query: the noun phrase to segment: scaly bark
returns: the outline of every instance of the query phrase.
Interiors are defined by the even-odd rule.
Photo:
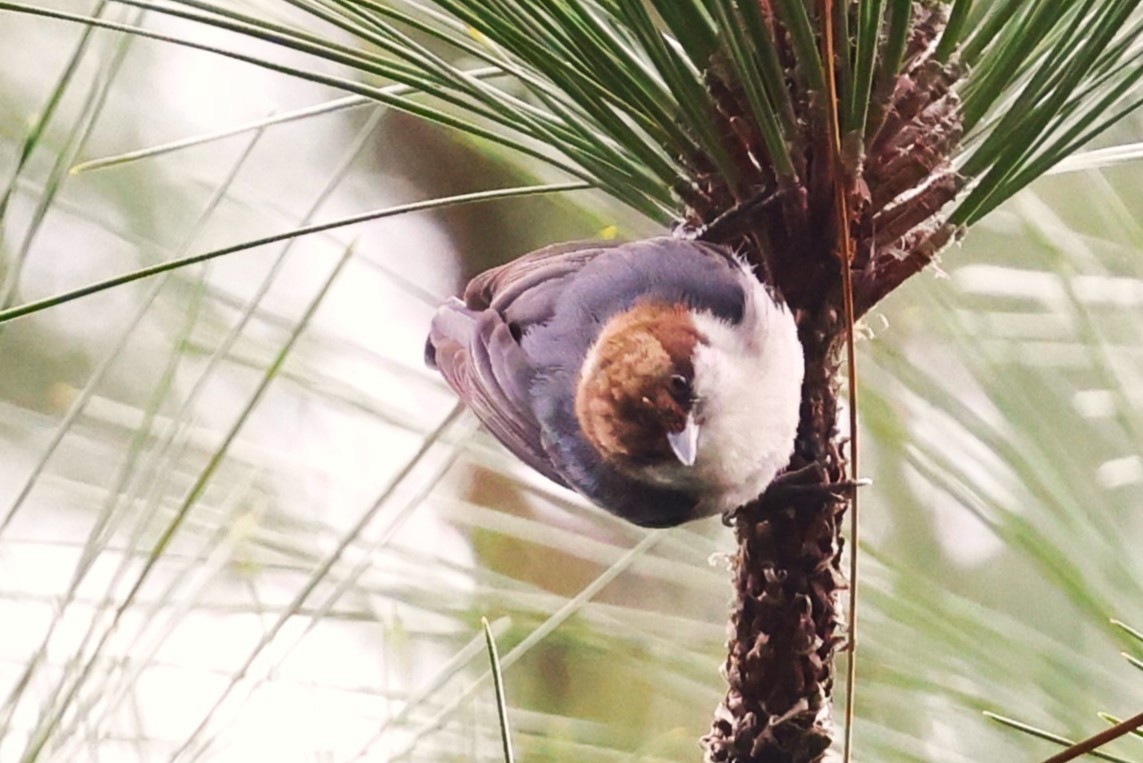
[[[771,763],[818,760],[831,743],[830,717],[835,653],[842,642],[843,627],[837,612],[837,593],[845,584],[840,568],[842,546],[841,524],[846,508],[844,501],[829,498],[827,493],[810,491],[782,506],[760,501],[746,508],[738,517],[737,533],[739,548],[735,563],[736,600],[731,615],[729,649],[725,670],[729,692],[719,708],[710,734],[705,739],[708,760],[717,762],[746,761]],[[800,328],[806,356],[801,425],[792,467],[823,464],[823,477],[830,482],[840,480],[844,469],[837,438],[838,358],[844,332],[836,311],[827,310],[805,317]]]
[[[940,213],[964,186],[948,160],[961,137],[959,103],[953,87],[959,72],[932,59],[933,48],[946,22],[941,10],[917,4],[902,72],[894,82],[877,82],[866,136],[842,135],[842,162],[830,161],[825,140],[828,111],[820,94],[806,90],[780,18],[767,10],[766,19],[789,77],[788,83],[803,132],[793,161],[806,172],[788,189],[770,171],[761,139],[750,128],[750,106],[716,60],[706,77],[725,129],[728,155],[745,157],[738,187],[781,190],[780,198],[726,237],[778,287],[797,316],[806,362],[800,428],[790,469],[819,465],[811,473],[822,486],[847,478],[838,431],[839,369],[846,332],[843,318],[835,188],[846,193],[849,233],[855,246],[851,270],[856,314],[860,315],[927,264],[957,234]],[[738,548],[725,675],[729,686],[704,743],[707,760],[716,763],[810,763],[821,760],[832,741],[832,701],[835,657],[846,636],[838,611],[838,594],[844,588],[842,522],[849,504],[824,490],[807,490],[776,499],[773,491],[740,512],[737,523]],[[695,227],[716,218],[735,194],[710,175],[697,172],[687,221]]]

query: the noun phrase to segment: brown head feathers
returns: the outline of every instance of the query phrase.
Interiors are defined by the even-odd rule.
[[[605,458],[620,469],[628,470],[674,460],[666,435],[683,430],[693,402],[694,348],[702,340],[687,307],[658,301],[643,301],[608,321],[586,359],[576,388],[575,413],[584,434]]]

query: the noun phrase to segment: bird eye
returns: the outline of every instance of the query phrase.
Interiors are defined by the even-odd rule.
[[[673,398],[681,403],[690,401],[692,397],[691,383],[685,376],[677,374],[670,376],[668,383],[670,392]]]

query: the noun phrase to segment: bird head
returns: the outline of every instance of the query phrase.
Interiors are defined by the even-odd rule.
[[[759,496],[790,459],[799,418],[804,363],[795,320],[777,292],[760,281],[729,249],[693,241],[660,238],[615,245],[556,245],[525,256],[476,277],[460,299],[445,304],[432,322],[426,356],[487,426],[515,454],[550,479],[574,489],[615,514],[643,526],[666,526],[731,510]]]
[[[608,320],[584,361],[576,389],[575,412],[585,436],[607,461],[627,472],[674,462],[689,468],[696,461],[700,428],[697,416],[698,400],[695,393],[695,349],[703,340],[686,305],[645,300]]]

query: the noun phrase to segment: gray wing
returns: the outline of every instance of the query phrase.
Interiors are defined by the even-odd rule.
[[[512,318],[527,324],[546,321],[555,305],[549,289],[562,279],[579,271],[585,264],[605,251],[622,245],[618,243],[582,241],[551,245],[527,254],[505,264],[477,275],[468,285],[464,294],[464,301],[470,309],[492,308],[500,312],[523,313]]]
[[[540,426],[533,409],[529,392],[536,371],[518,341],[530,326],[550,320],[563,280],[573,275],[589,260],[614,245],[580,242],[547,247],[476,276],[466,289],[464,301],[454,299],[443,305],[433,319],[426,347],[426,362],[439,369],[446,380],[489,430],[520,459],[555,482],[567,486],[565,479],[556,471],[544,447]]]
[[[732,321],[741,320],[744,308],[743,272],[728,250],[695,242],[662,238],[624,244],[583,242],[550,246],[478,275],[466,288],[463,301],[455,299],[441,307],[433,321],[426,349],[426,361],[440,370],[447,381],[487,427],[514,454],[553,481],[571,487],[602,503],[608,495],[619,494],[630,479],[610,472],[583,438],[574,415],[574,385],[584,354],[603,323],[613,314],[645,296],[685,303]],[[680,512],[694,502],[691,496],[659,496],[648,506],[674,499]],[[647,488],[639,487],[639,501],[647,497]],[[611,487],[601,486],[601,472]],[[637,516],[639,509],[630,509],[625,515]],[[567,435],[553,440],[553,431]]]

